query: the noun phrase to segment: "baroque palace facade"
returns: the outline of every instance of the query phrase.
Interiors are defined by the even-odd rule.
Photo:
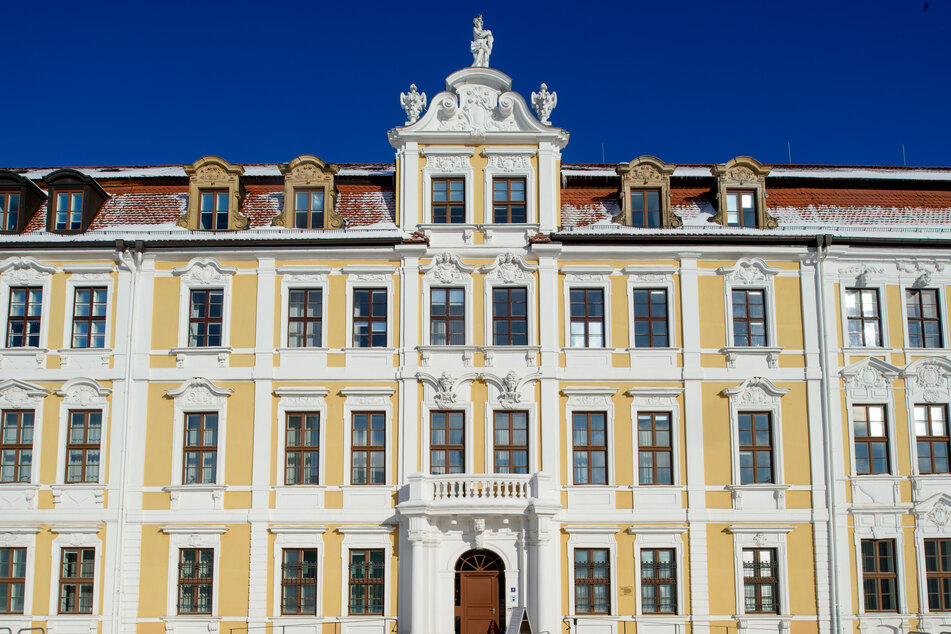
[[[951,169],[767,166],[745,156],[715,165],[670,165],[646,155],[619,166],[563,164],[568,133],[549,122],[555,93],[532,93],[537,118],[474,42],[477,65],[452,74],[429,106],[415,87],[401,97],[409,121],[389,131],[396,164],[329,164],[309,154],[279,165],[236,165],[211,155],[185,166],[0,171],[0,314],[5,321],[0,360],[0,628],[42,627],[54,634],[259,632],[318,633],[481,633],[507,627],[525,611],[535,632],[593,634],[936,632],[951,629],[951,478],[949,474]]]

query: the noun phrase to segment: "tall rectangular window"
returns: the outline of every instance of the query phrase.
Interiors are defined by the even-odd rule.
[[[0,231],[9,232],[15,232],[18,228],[20,194],[15,192],[0,192]]]
[[[881,405],[852,405],[855,452],[856,473],[862,475],[890,473],[887,428],[885,414],[885,407]]]
[[[656,189],[650,189],[636,190],[631,190],[631,200],[632,222],[633,226],[647,228],[661,228],[660,190]]]
[[[665,289],[636,289],[634,293],[634,319],[635,347],[669,347],[667,293]]]
[[[574,412],[572,416],[573,462],[574,484],[607,484],[607,439],[606,412]]]
[[[350,549],[349,554],[349,582],[348,587],[349,593],[349,615],[382,615],[384,611],[385,553],[384,549]]]
[[[767,412],[743,412],[738,414],[740,478],[741,484],[760,483],[774,483],[771,415]]]
[[[10,348],[17,347],[40,347],[40,332],[42,312],[42,287],[12,287],[10,291],[8,319],[7,341],[6,346]]]
[[[218,425],[218,414],[213,412],[204,413],[186,413],[185,418],[185,434],[183,464],[183,484],[216,484]]]
[[[295,224],[295,228],[306,229],[320,229],[324,228],[324,188],[315,188],[313,189],[295,189],[294,193],[295,199],[295,208],[294,212]]]
[[[526,210],[526,178],[493,178],[493,223],[527,223]]]
[[[80,410],[69,412],[69,421],[66,450],[67,460],[65,482],[70,483],[95,483],[99,482],[102,411]]]
[[[726,191],[727,223],[728,226],[757,227],[756,214],[755,191],[748,191],[740,190],[738,191]]]
[[[59,590],[59,614],[91,614],[93,608],[94,586],[95,556],[95,548],[62,548],[61,553],[61,562]]]
[[[22,614],[24,610],[26,567],[26,548],[0,548],[0,614]]]
[[[206,290],[191,290],[190,297],[189,328],[189,347],[210,347],[222,345],[223,316],[223,289],[208,289]]]
[[[387,347],[387,289],[354,289],[353,294],[353,347]]]
[[[882,345],[880,309],[878,291],[877,289],[846,289],[845,298],[845,303],[848,331],[848,347],[878,347]]]
[[[288,340],[287,345],[292,348],[309,347],[322,347],[322,289],[289,289],[288,294]]]
[[[351,469],[351,484],[385,484],[385,414],[381,412],[355,412],[352,416]]]
[[[430,317],[430,345],[465,345],[465,290],[461,288],[431,288]]]
[[[677,583],[676,560],[674,549],[641,549],[641,588],[642,610],[643,614],[677,614]]]
[[[906,304],[908,323],[908,334],[909,346],[915,348],[942,348],[942,340],[941,325],[938,301],[938,291],[934,289],[906,289]]]
[[[527,299],[527,289],[522,287],[493,288],[493,345],[528,345]]]
[[[435,475],[450,474],[459,474],[465,472],[465,444],[464,413],[460,411],[433,411],[430,416],[431,421],[430,430],[430,461],[431,473]]]
[[[611,609],[610,592],[610,572],[609,549],[583,548],[575,548],[574,553],[574,574],[575,608],[576,614],[609,614]]]
[[[8,410],[2,412],[2,430],[0,430],[0,482],[8,483],[19,482],[30,482],[32,462],[32,451],[34,424],[34,412],[30,410]]]
[[[924,543],[927,593],[929,611],[951,611],[951,539],[925,539]]]
[[[201,190],[199,195],[200,199],[200,229],[205,230],[227,230],[229,227],[229,202],[230,196],[228,190]]]
[[[214,548],[181,548],[180,553],[178,571],[178,614],[212,614],[213,585],[214,581]]]
[[[950,472],[949,463],[949,435],[947,415],[947,407],[943,405],[924,405],[915,405],[914,410],[918,460],[918,469],[920,474],[946,474]]]
[[[289,485],[302,484],[319,484],[319,427],[320,423],[319,412],[294,412],[286,414],[285,447],[285,484]]]
[[[74,294],[73,316],[72,323],[72,348],[105,348],[105,328],[107,305],[107,290],[104,286],[94,288],[76,288]]]
[[[317,549],[307,549],[293,548],[283,550],[282,573],[282,614],[286,615],[301,614],[317,614]]]
[[[751,347],[767,345],[767,327],[765,307],[765,290],[734,289],[732,293],[733,334],[734,346]]]
[[[869,539],[861,541],[861,551],[863,575],[864,607],[866,612],[897,612],[898,608],[897,597],[897,572],[895,560],[895,542],[891,539]]]
[[[770,548],[752,548],[743,550],[744,605],[746,614],[765,613],[779,613],[778,575],[776,557],[776,549]]]
[[[460,178],[433,178],[432,183],[432,223],[465,223],[465,180]]]
[[[82,226],[83,191],[58,191],[55,193],[54,230],[80,230]]]
[[[639,485],[659,485],[672,484],[672,452],[671,419],[670,413],[665,412],[657,413],[638,413],[637,421],[638,427],[638,463]]]
[[[600,289],[570,289],[569,294],[570,329],[570,347],[594,348],[599,347],[604,347],[604,316],[604,291]]]
[[[528,474],[528,413],[524,411],[495,411],[494,416],[494,472],[502,474]]]

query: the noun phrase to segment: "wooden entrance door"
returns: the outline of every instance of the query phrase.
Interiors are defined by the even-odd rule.
[[[467,551],[456,564],[456,597],[455,618],[457,634],[496,634],[502,628],[502,618],[501,583],[502,563],[495,554],[485,550]]]

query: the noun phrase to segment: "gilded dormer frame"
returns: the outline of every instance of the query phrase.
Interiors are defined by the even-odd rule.
[[[681,219],[672,213],[670,179],[676,167],[665,163],[657,157],[645,155],[638,157],[627,163],[620,163],[615,170],[621,179],[620,190],[620,198],[621,214],[615,217],[614,221],[627,226],[633,226],[631,195],[633,191],[649,189],[659,190],[660,194],[659,198],[662,228],[675,228],[682,225]]]
[[[738,156],[721,165],[714,165],[711,169],[711,173],[716,180],[716,202],[717,214],[709,221],[726,226],[727,220],[726,199],[728,190],[749,190],[755,192],[757,229],[775,229],[778,225],[777,221],[766,209],[766,178],[772,167],[762,165],[754,158],[746,156]]]
[[[222,158],[214,155],[208,155],[199,159],[193,164],[184,166],[184,171],[189,177],[188,202],[186,212],[177,221],[178,225],[191,230],[200,230],[200,194],[202,190],[227,190],[229,195],[229,216],[228,231],[247,229],[249,224],[249,219],[240,213],[241,203],[244,193],[240,178],[244,173],[244,168],[239,165],[232,165]]]
[[[279,166],[284,178],[284,203],[282,211],[272,220],[272,225],[288,228],[295,228],[294,215],[295,190],[319,188],[324,189],[324,222],[323,229],[341,229],[344,225],[344,218],[336,213],[337,194],[333,177],[340,171],[337,165],[327,163],[318,157],[311,155],[301,155],[289,162]]]

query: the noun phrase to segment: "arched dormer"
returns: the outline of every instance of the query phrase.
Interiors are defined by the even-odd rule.
[[[621,178],[621,214],[614,220],[626,226],[646,228],[673,228],[681,226],[682,222],[671,210],[671,197],[670,178],[676,168],[652,156],[641,156],[626,164],[617,165],[616,171]]]
[[[281,172],[284,176],[284,205],[282,210],[272,221],[273,225],[287,228],[308,229],[338,229],[343,227],[343,218],[336,213],[335,204],[337,198],[334,182],[334,176],[340,170],[336,165],[327,163],[314,155],[301,155],[288,163],[280,165]]]
[[[726,226],[772,229],[777,228],[777,220],[766,211],[766,177],[772,169],[763,165],[751,157],[739,156],[721,165],[715,165],[710,170],[716,181],[716,193],[717,213],[710,221]]]
[[[189,177],[188,203],[186,213],[178,219],[177,224],[191,230],[222,231],[242,230],[248,227],[248,218],[240,213],[240,207],[244,192],[240,180],[245,170],[239,165],[232,165],[219,156],[204,156],[191,165],[184,166],[185,172]]]
[[[7,233],[21,233],[30,221],[40,206],[47,198],[46,194],[31,180],[13,172],[0,170],[0,232]]]
[[[61,233],[78,233],[86,231],[98,211],[109,196],[94,179],[74,169],[59,169],[45,176],[44,180],[48,190],[47,231]]]

